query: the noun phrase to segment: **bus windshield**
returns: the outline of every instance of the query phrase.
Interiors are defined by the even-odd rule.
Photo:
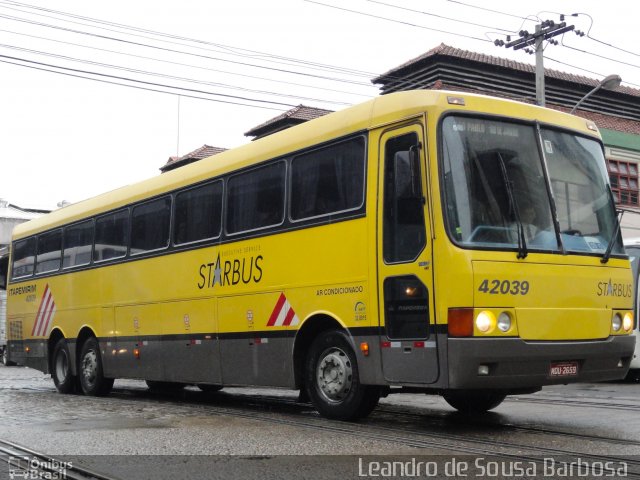
[[[617,233],[615,211],[609,191],[605,164],[601,147],[596,141],[569,133],[542,128],[539,137],[534,126],[503,121],[449,116],[442,123],[445,208],[451,237],[460,245],[479,248],[539,250],[556,252],[561,251],[584,253],[605,254],[610,242],[614,242],[612,253],[623,253],[621,242]],[[545,162],[556,209],[555,220],[544,171]]]

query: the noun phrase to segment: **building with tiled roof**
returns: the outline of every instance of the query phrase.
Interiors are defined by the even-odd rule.
[[[253,140],[256,140],[274,133],[319,117],[333,112],[329,110],[306,106],[301,104],[296,107],[273,118],[253,128],[244,134],[245,136],[254,137]]]
[[[513,99],[536,104],[535,66],[529,64],[489,55],[459,49],[441,44],[425,53],[404,63],[373,79],[372,83],[380,85],[382,94],[411,89],[436,89],[464,91]],[[574,114],[593,121],[598,127],[603,139],[613,192],[619,205],[632,208],[640,212],[640,90],[622,86],[612,90],[600,89],[581,104]],[[545,68],[545,87],[546,107],[569,112],[582,98],[599,84],[599,80]],[[623,219],[623,236],[628,237],[640,237],[640,215],[626,215]]]
[[[163,174],[169,171],[197,161],[217,154],[226,151],[226,148],[216,147],[210,146],[205,144],[197,149],[182,156],[172,156],[160,169]]]
[[[0,198],[0,248],[7,247],[11,242],[11,236],[14,227],[19,224],[39,217],[50,212],[50,210],[23,208],[10,203],[7,200]]]
[[[535,104],[536,93],[535,74],[535,66],[528,64],[494,56],[459,49],[441,44],[422,55],[400,65],[373,79],[372,83],[380,85],[382,94],[405,90],[429,88],[464,90],[506,97]],[[585,95],[599,84],[598,79],[563,72],[551,69],[545,69],[545,95],[548,107],[563,107],[570,109]],[[581,105],[580,110],[589,111],[640,122],[640,90],[622,86],[612,90],[600,90]]]

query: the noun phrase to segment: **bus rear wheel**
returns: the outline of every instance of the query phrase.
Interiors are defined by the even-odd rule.
[[[305,364],[305,383],[309,397],[320,414],[327,418],[350,421],[366,417],[377,405],[380,395],[380,389],[375,386],[361,385],[356,358],[347,336],[344,332],[337,330],[325,331],[318,336],[312,344]]]
[[[59,393],[66,394],[75,392],[75,379],[71,371],[71,361],[66,339],[64,338],[60,338],[55,345],[53,350],[51,368],[51,373],[55,386]]]
[[[446,392],[442,395],[447,403],[454,408],[462,413],[473,414],[484,413],[500,405],[507,395],[499,391],[489,390],[452,390]]]
[[[114,379],[104,377],[103,372],[103,368],[98,341],[95,337],[90,337],[83,343],[80,355],[78,367],[79,381],[82,391],[85,395],[96,396],[102,396],[106,395],[111,391],[114,381]]]

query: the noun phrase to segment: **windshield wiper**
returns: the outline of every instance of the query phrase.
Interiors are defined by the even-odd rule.
[[[524,227],[522,223],[513,192],[511,187],[511,183],[504,160],[499,152],[496,152],[502,173],[505,186],[511,209],[513,211],[517,226],[518,246],[518,250],[517,259],[523,259],[527,257],[528,253],[526,242],[525,231]]]
[[[605,252],[600,260],[600,262],[604,264],[608,262],[611,255],[617,239],[620,234],[621,230],[621,221],[624,214],[626,210],[620,210],[619,215],[616,215],[616,229],[614,234],[608,243],[607,248]],[[613,193],[609,185],[609,191],[611,196],[613,202]]]

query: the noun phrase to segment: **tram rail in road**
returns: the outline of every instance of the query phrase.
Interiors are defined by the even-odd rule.
[[[8,468],[8,479],[30,479],[35,478],[69,480],[120,480],[119,478],[102,474],[78,465],[76,461],[57,458],[38,452],[10,441],[0,439],[0,460],[4,468]]]

